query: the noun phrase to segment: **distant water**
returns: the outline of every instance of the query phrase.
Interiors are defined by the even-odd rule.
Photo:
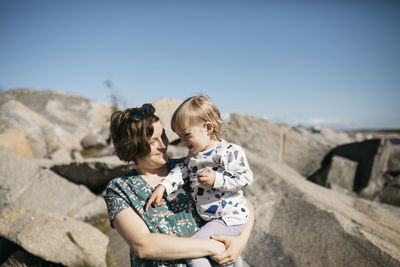
[[[400,139],[392,139],[390,140],[392,145],[399,145],[400,147]]]

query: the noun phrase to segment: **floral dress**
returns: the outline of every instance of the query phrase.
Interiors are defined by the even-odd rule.
[[[122,176],[114,178],[107,186],[104,198],[107,206],[109,218],[112,226],[112,222],[116,215],[123,210],[130,207],[134,209],[141,217],[152,233],[160,233],[182,237],[189,237],[194,233],[202,226],[203,222],[196,212],[195,204],[190,195],[190,188],[183,187],[168,196],[167,201],[162,205],[151,208],[145,213],[144,208],[147,200],[154,189],[138,174],[136,170],[132,170]],[[130,252],[131,266],[163,266],[168,267],[177,266],[186,266],[186,260],[165,261],[142,259],[136,256],[132,250]],[[167,164],[168,170],[172,169],[175,165],[184,159],[169,160]]]

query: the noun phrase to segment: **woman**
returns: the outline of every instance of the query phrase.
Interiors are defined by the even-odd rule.
[[[106,188],[105,198],[111,223],[129,245],[131,249],[131,266],[186,266],[183,259],[209,256],[220,264],[225,265],[233,263],[240,254],[248,240],[254,221],[254,210],[251,210],[251,215],[242,233],[238,237],[217,236],[212,239],[199,239],[187,238],[197,231],[199,226],[203,223],[195,211],[195,207],[190,195],[190,188],[182,188],[170,195],[163,205],[151,208],[148,212],[143,211],[147,200],[153,190],[175,165],[180,160],[168,160],[166,152],[168,141],[159,119],[154,113],[154,107],[147,103],[141,107],[114,112],[111,117],[110,130],[116,153],[121,160],[134,163],[135,169],[120,177],[113,179]]]

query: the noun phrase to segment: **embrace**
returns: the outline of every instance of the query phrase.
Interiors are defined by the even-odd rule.
[[[227,142],[221,138],[223,122],[219,111],[212,101],[204,94],[186,99],[176,110],[171,120],[171,127],[179,136],[183,145],[189,149],[188,155],[181,159],[168,159],[167,154],[168,139],[158,117],[154,114],[155,110],[151,104],[145,104],[139,108],[133,108],[114,112],[111,117],[110,132],[116,153],[121,160],[133,164],[134,169],[122,176],[114,178],[108,185],[104,197],[111,223],[131,248],[131,266],[223,266],[231,264],[236,267],[242,266],[240,255],[247,242],[254,223],[254,209],[251,203],[243,197],[242,189],[253,182],[253,174],[249,167],[244,151],[240,146]]]

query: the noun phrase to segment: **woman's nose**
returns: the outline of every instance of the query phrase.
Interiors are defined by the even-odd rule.
[[[157,143],[159,143],[159,147],[160,149],[164,149],[168,146],[167,145],[164,141],[165,140],[161,140]]]

